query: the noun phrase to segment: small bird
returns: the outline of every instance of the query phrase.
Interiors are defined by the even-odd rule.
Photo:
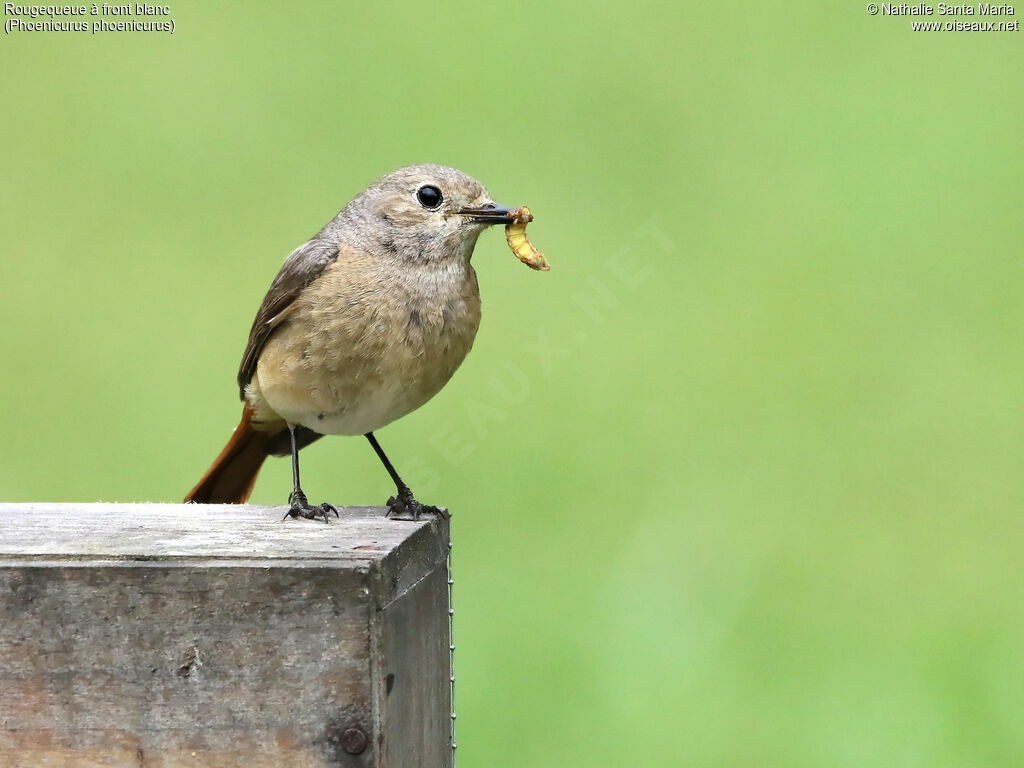
[[[237,376],[244,412],[229,442],[184,501],[202,503],[244,503],[250,495],[265,457],[291,455],[294,481],[286,517],[323,518],[338,510],[331,504],[310,505],[300,486],[298,451],[326,434],[365,436],[395,483],[398,492],[388,500],[389,515],[418,517],[422,514],[446,515],[445,509],[421,504],[396,471],[372,433],[424,404],[447,383],[472,347],[481,317],[478,281],[470,260],[478,237],[490,224],[512,224],[514,209],[496,204],[479,181],[454,168],[426,164],[404,167],[379,179],[354,199],[307,242],[292,251],[274,279],[256,315]]]

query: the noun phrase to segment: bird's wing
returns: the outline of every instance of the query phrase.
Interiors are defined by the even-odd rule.
[[[317,238],[313,238],[293,251],[286,260],[271,285],[258,311],[251,328],[247,345],[239,368],[238,377],[241,399],[245,397],[245,390],[255,371],[260,353],[276,327],[287,318],[295,299],[301,291],[323,273],[326,267],[338,257],[339,249],[337,244]]]

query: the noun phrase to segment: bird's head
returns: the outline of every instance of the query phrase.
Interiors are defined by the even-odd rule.
[[[459,170],[439,165],[423,164],[401,168],[379,179],[353,200],[339,215],[337,222],[343,226],[338,231],[355,246],[374,251],[375,255],[422,263],[469,259],[479,235],[489,225],[510,223],[512,208],[496,204],[481,183]]]

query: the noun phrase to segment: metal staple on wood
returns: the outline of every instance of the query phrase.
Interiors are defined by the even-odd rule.
[[[456,736],[455,685],[454,636],[453,569],[451,523],[449,518],[449,533],[447,547],[447,557],[446,561],[448,592],[448,613],[449,647],[450,697],[451,708],[450,719],[450,742],[452,754],[451,764],[452,768],[456,767],[456,751],[457,747]]]

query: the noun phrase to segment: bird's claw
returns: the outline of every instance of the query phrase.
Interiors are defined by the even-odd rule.
[[[282,521],[290,518],[318,519],[322,518],[325,523],[329,522],[328,512],[332,512],[340,519],[340,514],[334,505],[327,503],[313,506],[309,504],[304,494],[300,491],[294,491],[289,497],[289,508]]]
[[[423,504],[415,499],[411,494],[406,495],[402,494],[390,497],[386,505],[388,509],[386,517],[394,519],[411,519],[417,522],[422,515],[431,515],[447,521],[451,516],[446,508]]]

